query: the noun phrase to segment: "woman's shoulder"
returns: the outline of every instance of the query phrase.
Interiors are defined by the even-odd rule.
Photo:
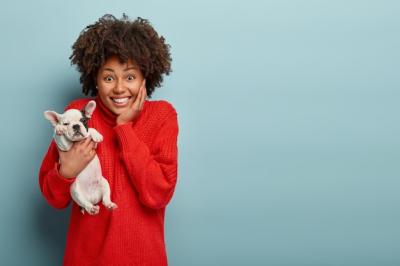
[[[146,100],[146,108],[152,113],[163,114],[168,116],[173,114],[177,114],[176,110],[172,103],[166,100]]]

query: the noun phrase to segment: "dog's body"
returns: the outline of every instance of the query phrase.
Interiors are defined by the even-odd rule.
[[[110,210],[117,208],[117,205],[110,200],[110,189],[108,181],[102,175],[99,157],[96,155],[81,172],[77,175],[76,179],[70,188],[71,197],[81,208],[83,214],[85,210],[89,213],[93,215],[98,213],[100,208],[96,204],[102,200],[103,205]],[[98,131],[93,128],[88,128],[87,121],[91,116],[96,106],[96,102],[92,100],[85,106],[84,110],[70,109],[63,114],[59,114],[53,111],[46,111],[44,114],[46,119],[50,121],[54,127],[54,138],[58,148],[62,151],[68,151],[72,146],[74,141],[79,141],[90,136],[96,144],[102,141],[103,137]]]

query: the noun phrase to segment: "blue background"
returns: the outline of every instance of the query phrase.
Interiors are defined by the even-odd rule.
[[[235,265],[400,265],[400,168],[399,78],[400,56],[400,3],[396,1],[297,1],[293,0],[255,1],[93,1],[18,0],[2,2],[0,12],[1,34],[0,50],[1,96],[1,184],[0,255],[2,265],[61,265],[70,208],[60,211],[51,208],[40,194],[38,183],[38,170],[51,138],[52,129],[42,112],[49,109],[61,112],[69,101],[82,96],[78,73],[69,61],[71,46],[85,26],[94,22],[105,13],[147,18],[172,47],[173,71],[165,80],[164,86],[155,93],[153,99],[167,99],[177,108],[180,126],[179,143],[179,177],[174,197],[167,209],[165,227],[167,250],[171,266]]]

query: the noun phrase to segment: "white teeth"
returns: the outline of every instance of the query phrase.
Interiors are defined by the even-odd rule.
[[[112,98],[113,101],[117,103],[123,103],[127,102],[129,98],[127,97],[128,98],[123,98],[115,99],[117,98]]]

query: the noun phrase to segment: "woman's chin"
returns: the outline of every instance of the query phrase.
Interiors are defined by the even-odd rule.
[[[109,108],[112,113],[117,116],[118,116],[124,112],[127,108]]]

